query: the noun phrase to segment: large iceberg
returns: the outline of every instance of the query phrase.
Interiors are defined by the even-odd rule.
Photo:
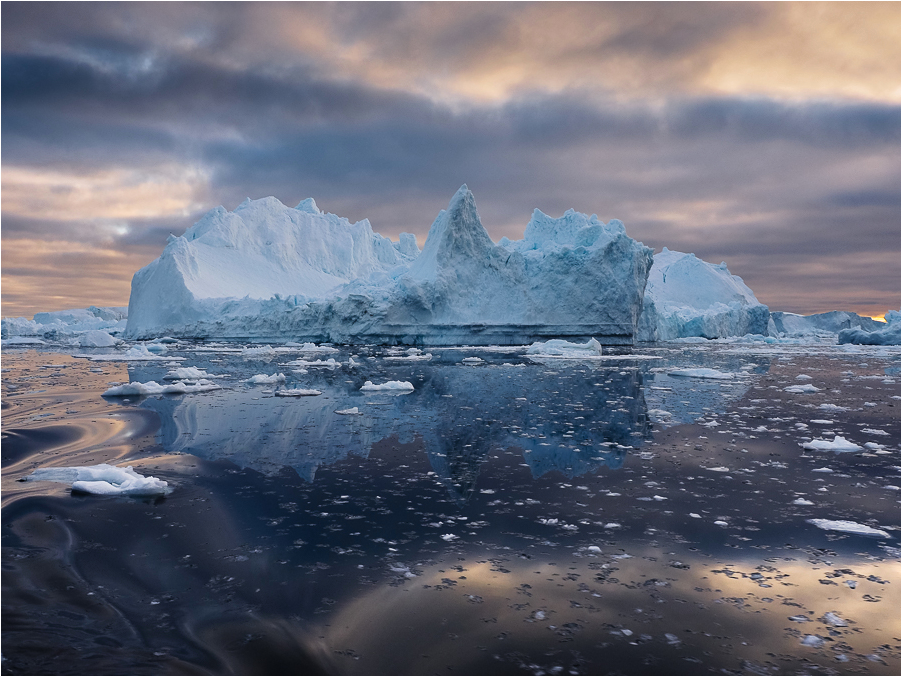
[[[759,302],[752,291],[740,277],[730,274],[725,263],[715,265],[698,259],[695,255],[676,252],[664,247],[662,251],[654,256],[654,264],[649,275],[639,327],[638,340],[643,341],[664,341],[678,338],[699,337],[711,339],[750,334],[768,335],[769,309]]]
[[[289,337],[297,341],[439,345],[460,344],[524,344],[540,338],[562,337],[629,345],[633,344],[653,251],[628,237],[621,221],[606,222],[571,210],[556,219],[536,210],[521,240],[493,243],[480,221],[472,193],[464,184],[432,224],[422,253],[418,251],[413,235],[403,234],[397,244],[373,232],[367,220],[355,224],[318,210],[310,198],[292,210],[274,198],[245,202],[233,213],[217,207],[180,237],[171,237],[161,257],[134,275],[126,334],[133,338],[160,336],[276,339]]]

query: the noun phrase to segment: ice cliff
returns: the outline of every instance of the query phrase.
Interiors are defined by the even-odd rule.
[[[659,341],[689,337],[720,338],[750,334],[768,334],[770,314],[767,306],[759,303],[751,289],[737,276],[731,275],[725,263],[715,265],[698,259],[695,255],[672,251],[666,248],[655,255],[645,292],[643,310],[639,323],[638,340],[643,341]]]
[[[850,328],[842,329],[838,335],[838,344],[882,345],[900,345],[902,341],[902,314],[898,311],[889,311],[884,315],[885,323],[873,322],[878,326],[872,331],[862,328]]]
[[[373,232],[368,221],[354,223],[319,211],[310,199],[291,209],[272,197],[244,203],[232,213],[217,207],[180,237],[172,237],[161,256],[133,277],[126,335],[134,339],[160,336],[239,338],[291,338],[295,340],[439,345],[458,344],[518,344],[546,337],[595,338],[605,344],[633,344],[653,251],[628,237],[620,221],[606,223],[571,210],[556,220],[536,210],[522,240],[493,243],[481,223],[472,194],[464,184],[432,224],[422,253],[418,251],[413,235],[403,234],[398,244]]]

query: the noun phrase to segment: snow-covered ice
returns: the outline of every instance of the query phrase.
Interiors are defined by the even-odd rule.
[[[889,538],[889,534],[885,531],[854,522],[843,520],[809,519],[806,521],[821,529],[839,531],[854,534],[874,537]]]
[[[49,468],[38,469],[24,479],[31,481],[50,481],[71,484],[73,491],[102,495],[149,496],[162,495],[170,492],[167,482],[151,476],[145,477],[133,470],[132,466],[121,468],[107,464],[100,464],[92,466]]]
[[[364,385],[359,389],[362,391],[405,391],[414,390],[414,386],[409,381],[400,381],[394,380],[386,382],[382,384],[375,384],[371,381],[367,380]]]
[[[801,445],[804,449],[822,451],[848,452],[861,451],[862,447],[848,440],[841,436],[835,436],[834,440],[830,441],[822,439],[815,439],[809,442],[804,443]]]
[[[662,341],[687,337],[700,337],[711,339],[751,334],[768,335],[769,314],[768,307],[759,302],[750,288],[737,276],[731,275],[725,263],[715,265],[701,260],[693,255],[665,249],[655,255],[645,291],[643,308],[639,323],[639,341]]]
[[[105,391],[102,396],[109,397],[145,396],[163,394],[182,394],[202,392],[220,389],[219,385],[207,379],[200,379],[194,382],[177,381],[174,383],[161,385],[152,380],[146,383],[134,382],[112,387]]]

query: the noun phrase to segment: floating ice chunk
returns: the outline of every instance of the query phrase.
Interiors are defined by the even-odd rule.
[[[723,473],[730,472],[730,468],[721,466],[720,467],[702,468],[710,471]]]
[[[462,362],[466,364],[479,364],[485,361],[481,358],[477,357],[467,357],[462,359]]]
[[[585,549],[589,552],[597,554],[601,554],[602,552],[601,548],[593,545],[594,546],[589,546]]]
[[[801,497],[799,497],[792,502],[793,505],[802,505],[807,506],[814,505],[814,503]]]
[[[340,367],[341,363],[332,358],[328,358],[327,360],[309,360],[299,359],[286,363],[286,366],[315,367],[320,367],[332,369]]]
[[[186,359],[182,357],[161,356],[153,353],[143,343],[132,347],[122,353],[114,354],[96,354],[92,355],[84,354],[77,354],[72,356],[79,358],[86,358],[92,361],[182,361]]]
[[[301,352],[305,352],[328,353],[338,352],[338,349],[330,346],[324,346],[326,345],[318,346],[311,342],[305,342],[297,349]]]
[[[599,342],[594,338],[583,344],[573,343],[559,339],[553,339],[546,342],[535,342],[527,349],[526,354],[543,357],[555,357],[571,359],[583,359],[589,357],[597,357],[602,355],[602,348]]]
[[[818,388],[810,384],[805,384],[803,385],[797,385],[791,386],[784,388],[784,391],[792,393],[812,393],[819,392],[821,388]]]
[[[271,357],[275,357],[276,351],[272,346],[266,345],[267,346],[258,347],[244,348],[241,352],[241,356],[247,359]]]
[[[812,470],[812,472],[825,473],[831,473],[835,472],[830,468],[826,467],[820,467],[822,468],[817,468]]]
[[[673,416],[671,412],[665,410],[659,409],[650,409],[647,413],[650,420],[654,423],[658,423],[667,422],[671,420]]]
[[[848,452],[861,451],[862,447],[854,443],[847,440],[841,436],[835,436],[833,441],[829,441],[821,439],[817,439],[801,444],[804,449],[822,451]]]
[[[453,534],[447,533],[449,534],[444,534],[440,537],[444,540],[448,542],[451,542],[459,539],[459,537]]]
[[[412,383],[405,381],[391,381],[381,384],[375,384],[368,379],[360,389],[362,391],[405,391],[414,390]]]
[[[832,626],[837,627],[848,627],[848,623],[842,618],[833,612],[828,612],[824,614],[821,620],[825,623]]]
[[[90,330],[80,334],[71,340],[70,344],[79,347],[112,347],[122,342],[122,340],[114,337],[107,332],[102,330]]]
[[[433,358],[431,353],[427,353],[423,354],[392,355],[384,357],[385,360],[394,361],[429,361]]]
[[[819,409],[826,411],[848,411],[848,408],[830,403],[826,403],[819,405]]]
[[[321,391],[313,389],[281,389],[274,392],[274,396],[289,397],[317,396],[322,394]]]
[[[271,374],[273,375],[260,374],[254,375],[246,380],[247,383],[255,385],[283,383],[286,381],[286,376],[282,373]]]
[[[181,367],[170,371],[164,376],[164,380],[182,380],[189,379],[194,380],[212,376],[205,371],[196,367],[190,366],[192,367]]]
[[[795,377],[798,380],[810,380],[812,377],[806,374],[800,374]]]
[[[861,432],[874,435],[888,436],[890,434],[885,431],[878,429],[867,428],[863,428]]]
[[[178,381],[170,384],[161,385],[152,380],[146,383],[134,382],[112,387],[102,393],[102,397],[114,397],[145,396],[161,394],[182,394],[202,392],[220,389],[220,385],[205,379],[200,379],[195,382]]]
[[[700,519],[701,517],[701,515],[693,512],[694,513],[689,513],[689,516],[693,518]]]
[[[46,345],[45,341],[34,337],[14,336],[0,341],[0,346],[5,347],[9,346],[9,347],[21,345]]]
[[[808,646],[814,648],[819,648],[823,646],[825,641],[824,639],[817,635],[806,635],[801,641],[801,645]]]
[[[145,477],[133,470],[132,466],[121,468],[106,464],[101,464],[93,466],[46,468],[36,470],[24,479],[31,481],[50,481],[71,484],[74,491],[100,495],[114,495],[145,496],[162,495],[170,492],[167,482],[153,477]]]
[[[889,534],[883,530],[877,529],[851,521],[842,520],[808,519],[807,522],[812,524],[819,528],[826,530],[831,530],[860,535],[884,538],[889,538]]]
[[[679,369],[666,372],[669,376],[688,377],[695,378],[724,380],[736,378],[739,374],[728,372],[723,372],[709,368],[691,368],[687,369]]]

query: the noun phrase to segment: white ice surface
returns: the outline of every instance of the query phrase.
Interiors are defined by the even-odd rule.
[[[105,391],[101,396],[108,397],[143,396],[165,394],[181,394],[203,392],[220,389],[220,385],[205,379],[200,379],[194,382],[177,381],[174,383],[162,385],[152,381],[144,383],[134,382],[112,387]]]
[[[106,464],[92,466],[49,468],[38,469],[24,479],[31,481],[50,481],[71,484],[73,490],[93,494],[106,495],[148,496],[161,495],[171,492],[167,482],[151,476],[145,477],[133,470],[132,466],[121,468]]]
[[[368,379],[360,389],[362,391],[407,391],[414,390],[414,386],[410,382],[393,380],[382,384],[375,384]]]
[[[835,436],[833,441],[821,439],[816,439],[801,445],[804,449],[822,451],[848,452],[861,451],[862,447],[848,440],[841,436]]]
[[[887,538],[891,536],[885,531],[854,522],[843,520],[809,519],[805,520],[821,529],[838,531],[860,535]]]

